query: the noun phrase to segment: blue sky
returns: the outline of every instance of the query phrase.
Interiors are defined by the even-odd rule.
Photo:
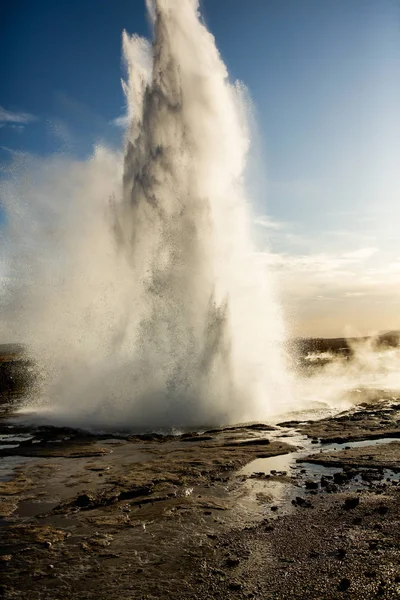
[[[400,254],[398,246],[400,133],[400,1],[394,0],[202,0],[202,12],[233,78],[245,82],[254,103],[258,128],[256,144],[258,172],[253,191],[257,212],[269,218],[259,220],[257,231],[261,245],[268,236],[272,256],[270,261],[279,272],[284,290],[301,302],[299,319],[310,324],[311,330],[333,333],[324,324],[327,304],[344,317],[336,323],[338,331],[353,321],[362,302],[365,315],[382,311],[382,303],[390,303],[389,315],[399,314],[399,300],[393,298],[393,289],[400,289],[400,279],[394,279]],[[82,159],[99,139],[117,147],[121,140],[121,130],[112,121],[124,112],[124,99],[121,88],[121,29],[144,35],[150,34],[142,0],[4,0],[0,29],[0,54],[5,57],[0,66],[0,164],[9,161],[11,149],[41,154],[66,151]],[[301,296],[292,288],[296,275],[303,281],[306,273],[311,287]],[[337,277],[314,280],[325,259]],[[390,284],[376,276],[389,265]],[[373,290],[389,289],[385,300],[378,300]],[[342,280],[343,263],[352,275]],[[313,315],[306,304],[312,297]],[[389,325],[377,319],[377,328]],[[331,283],[340,279],[339,288]]]

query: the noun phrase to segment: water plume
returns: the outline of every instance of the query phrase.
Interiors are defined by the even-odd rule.
[[[195,427],[261,419],[283,408],[291,400],[284,354],[284,326],[269,273],[258,263],[251,239],[251,209],[245,195],[244,178],[249,141],[243,87],[231,83],[212,36],[200,18],[197,0],[159,0],[147,4],[153,21],[154,43],[123,33],[123,49],[128,79],[123,82],[129,123],[122,154],[99,146],[88,161],[76,162],[61,156],[43,160],[21,157],[14,165],[14,176],[3,187],[2,196],[8,215],[8,283],[3,301],[9,337],[26,343],[39,375],[29,406],[39,420],[95,428],[129,429]]]

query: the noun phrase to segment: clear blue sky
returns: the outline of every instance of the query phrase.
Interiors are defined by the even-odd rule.
[[[338,251],[338,240],[350,252],[360,248],[360,238],[373,240],[362,244],[394,255],[400,212],[399,206],[400,122],[400,0],[201,0],[202,12],[227,65],[232,79],[240,79],[247,85],[255,105],[259,129],[260,179],[256,200],[258,213],[268,213],[277,223],[270,233],[274,250],[295,255]],[[121,32],[123,28],[142,35],[149,35],[143,0],[3,0],[0,21],[0,107],[16,115],[27,113],[36,118],[26,122],[0,121],[0,162],[8,161],[10,149],[44,154],[64,149],[80,157],[89,153],[94,142],[100,139],[114,145],[119,143],[122,133],[110,122],[124,111],[124,100],[121,88]]]

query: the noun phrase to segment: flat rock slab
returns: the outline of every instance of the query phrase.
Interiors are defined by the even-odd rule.
[[[400,471],[400,441],[383,444],[366,446],[359,448],[354,448],[309,455],[301,459],[301,462],[307,462],[329,466],[346,467],[344,466],[366,468],[383,468]]]
[[[378,439],[384,437],[389,437],[400,438],[400,404],[390,404],[384,400],[376,405],[372,405],[342,414],[317,421],[312,421],[305,423],[291,423],[291,426],[295,426],[300,432],[312,438],[317,438],[323,443],[342,443],[346,442]]]

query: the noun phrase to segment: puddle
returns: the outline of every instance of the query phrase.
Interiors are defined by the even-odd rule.
[[[34,436],[33,436],[29,434],[0,434],[0,443],[8,443],[28,441],[28,440],[33,439]]]
[[[350,442],[336,443],[322,444],[322,451],[335,450],[340,450],[350,448],[359,448],[369,446],[380,445],[389,443],[394,442],[400,443],[400,438],[393,438],[387,437],[385,438],[380,438],[372,440],[367,440]]]
[[[352,448],[356,448],[399,442],[399,438],[382,438],[371,440],[341,443],[323,444],[312,444],[310,439],[299,435],[295,435],[293,441],[302,446],[298,451],[273,457],[256,459],[243,467],[238,473],[238,477],[246,478],[243,484],[243,494],[238,500],[243,510],[266,516],[270,516],[291,510],[291,501],[297,496],[309,498],[319,490],[329,492],[331,487],[321,488],[320,484],[322,476],[330,483],[334,484],[334,475],[343,472],[343,467],[327,466],[298,461],[312,453],[321,453]],[[356,491],[372,484],[379,486],[400,482],[400,474],[389,469],[357,468],[357,475],[339,486],[347,491]],[[310,490],[314,481],[315,488]],[[276,434],[276,438],[282,437]]]
[[[0,461],[0,481],[5,482],[10,480],[14,475],[14,469],[26,463],[33,462],[37,462],[37,459],[35,458],[16,456],[8,456]]]
[[[58,502],[44,502],[28,500],[19,502],[18,509],[14,512],[14,516],[25,518],[30,517],[35,517],[43,513],[50,511],[58,505]]]
[[[257,473],[263,473],[270,474],[271,471],[285,471],[289,474],[290,469],[294,468],[296,464],[296,459],[300,457],[300,452],[293,452],[287,454],[273,457],[256,459],[248,464],[239,471],[239,475],[251,475]]]
[[[321,453],[352,448],[358,448],[375,445],[387,444],[393,442],[399,443],[399,438],[381,438],[373,440],[368,440],[342,443],[320,444],[312,444],[308,438],[301,436],[294,436],[296,442],[301,444],[301,450],[283,455],[257,459],[249,463],[239,471],[238,475],[251,475],[257,473],[271,474],[271,471],[285,471],[289,474],[290,470],[300,468],[298,460],[312,453]],[[315,470],[321,468],[320,473],[324,474],[326,469],[332,470],[333,468],[320,465],[313,465],[312,469]],[[340,471],[342,468],[335,468],[335,471]]]

